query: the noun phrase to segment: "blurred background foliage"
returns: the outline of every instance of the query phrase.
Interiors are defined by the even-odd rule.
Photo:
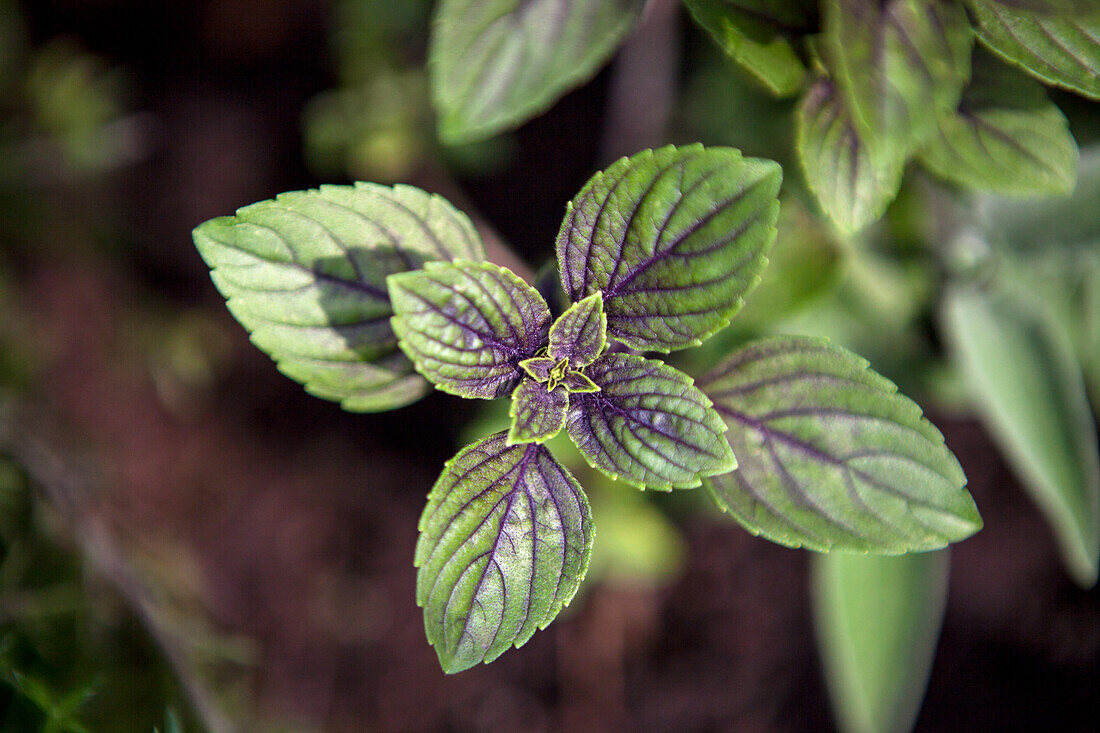
[[[841,235],[820,215],[794,155],[794,100],[774,98],[673,7],[672,91],[664,106],[621,92],[622,61],[516,132],[457,147],[438,142],[425,62],[433,3],[428,0],[209,0],[148,5],[126,0],[0,1],[0,386],[0,631],[0,731],[25,731],[653,729],[830,730],[825,699],[831,692],[844,730],[905,730],[913,724],[929,674],[929,697],[918,730],[1044,726],[1056,700],[1060,731],[1092,730],[1100,635],[1097,590],[1081,591],[1057,568],[1057,546],[1077,582],[1089,586],[1087,501],[1071,487],[1094,479],[1100,386],[1100,124],[1095,103],[1052,89],[1082,152],[1073,196],[1022,200],[955,188],[914,167],[882,219],[858,235]],[[522,655],[453,679],[440,679],[412,600],[411,552],[420,503],[443,460],[470,436],[484,435],[506,420],[507,404],[479,408],[434,396],[396,416],[355,417],[304,396],[256,354],[224,310],[187,238],[192,225],[258,199],[331,180],[405,181],[444,193],[536,269],[547,260],[565,202],[615,150],[669,141],[728,145],[781,162],[785,175],[779,235],[761,283],[728,330],[676,358],[697,375],[738,344],[768,333],[820,334],[861,354],[929,411],[963,461],[988,528],[953,554],[903,559],[815,558],[756,541],[716,515],[702,491],[654,497],[617,486],[587,468],[568,442],[558,447],[591,495],[598,531],[589,582],[568,615]],[[622,131],[607,110],[619,105],[651,119],[660,139]],[[884,600],[855,588],[932,588]],[[832,689],[814,663],[813,618]],[[1015,481],[1022,481],[1050,523],[1042,526]],[[978,330],[1005,353],[971,351]],[[967,694],[989,700],[966,712],[954,708]],[[1046,399],[1013,402],[1005,384]],[[1006,301],[1030,317],[1002,316]],[[945,645],[933,656],[941,614]],[[1042,441],[1068,435],[1056,450]]]

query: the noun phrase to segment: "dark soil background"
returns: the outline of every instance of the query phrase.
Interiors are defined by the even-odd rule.
[[[111,526],[133,546],[189,558],[205,615],[221,633],[251,640],[255,663],[248,676],[257,709],[310,729],[341,731],[825,731],[833,729],[812,635],[805,555],[754,538],[715,513],[677,516],[690,552],[682,577],[665,589],[591,587],[546,631],[489,666],[446,678],[424,638],[411,561],[424,495],[458,444],[457,429],[473,412],[469,404],[437,394],[399,413],[355,416],[309,396],[279,373],[230,318],[189,238],[195,224],[276,193],[318,185],[302,163],[301,109],[314,94],[333,85],[326,42],[326,5],[316,0],[38,0],[22,3],[37,42],[67,34],[130,73],[132,108],[153,114],[151,154],[73,204],[95,212],[118,237],[104,246],[102,233],[77,242],[59,227],[50,246],[20,255],[19,294],[31,331],[40,334],[39,378],[58,414],[83,440],[112,489],[102,504]],[[947,614],[918,731],[1096,731],[1100,665],[1100,591],[1081,591],[1064,575],[1049,531],[976,422],[932,414],[962,463],[986,523],[984,531],[954,548]],[[603,76],[519,132],[518,166],[465,188],[475,205],[530,262],[547,255],[565,202],[597,166],[598,118],[607,84]],[[201,320],[217,364],[216,379],[199,386],[161,381],[145,344],[182,314]]]

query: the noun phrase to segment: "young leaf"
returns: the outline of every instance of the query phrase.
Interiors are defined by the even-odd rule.
[[[569,403],[569,393],[565,386],[558,386],[550,391],[546,385],[529,380],[525,380],[512,392],[510,414],[512,422],[506,439],[509,445],[524,443],[542,443],[553,437],[564,427]]]
[[[1023,69],[1042,81],[1062,87],[1095,100],[1100,100],[1100,13],[1093,7],[1091,14],[1069,17],[1044,16],[1012,9],[992,0],[968,0],[978,22],[977,35],[980,41],[999,56]]]
[[[615,478],[620,478],[640,488],[662,490],[697,486],[702,476],[729,471],[737,464],[723,433],[725,428],[720,417],[711,409],[711,402],[692,382],[689,376],[661,362],[627,354],[605,354],[585,370],[600,392],[572,394],[568,420],[568,433],[589,464]]]
[[[580,368],[589,364],[602,352],[606,344],[606,316],[603,311],[602,293],[597,292],[573,304],[550,328],[549,343],[549,355],[553,360],[568,359],[571,367]]]
[[[428,51],[432,93],[439,115],[440,136],[448,143],[463,143],[485,138],[516,126],[549,107],[567,91],[589,79],[608,60],[639,17],[643,1],[636,0],[440,0]]]
[[[866,360],[818,338],[774,337],[755,341],[732,355],[699,383],[729,427],[727,437],[740,463],[735,471],[704,480],[718,504],[749,531],[781,544],[824,552],[832,550],[894,554],[939,548],[975,533],[982,524],[958,462],[944,444],[942,436],[911,400],[897,393],[894,384],[867,368]]]
[[[797,113],[797,147],[807,184],[830,219],[845,233],[856,232],[880,217],[899,191],[905,160],[903,154],[888,160],[884,155],[874,159],[853,123],[846,101],[830,80],[822,78],[814,82],[800,103]]]
[[[1041,85],[1013,70],[988,58],[976,57],[972,82],[965,92],[956,112],[940,116],[937,133],[920,153],[920,162],[935,174],[962,185],[1009,194],[1068,194],[1074,189],[1079,152],[1065,117],[1047,97]]]
[[[1055,532],[1065,563],[1076,581],[1086,588],[1095,584],[1100,553],[1100,462],[1097,455],[1097,432],[1088,404],[1081,371],[1062,325],[1024,292],[988,295],[956,288],[948,293],[944,312],[945,324],[952,348],[970,384],[980,412]]]
[[[788,41],[780,32],[779,27],[762,18],[757,7],[742,7],[742,3],[723,0],[684,0],[696,23],[708,31],[720,48],[776,96],[785,97],[796,94],[801,88],[806,72],[805,68]],[[799,3],[778,3],[774,7],[787,10],[786,5],[793,5],[791,14],[801,18]]]
[[[431,388],[399,351],[389,320],[392,313],[385,282],[389,274],[420,268],[425,260],[482,259],[485,250],[469,219],[443,199],[408,186],[386,187],[362,183],[352,186],[322,186],[319,190],[288,193],[238,210],[235,216],[218,217],[194,229],[194,240],[231,312],[251,334],[252,341],[276,361],[281,372],[300,382],[314,395],[341,402],[343,408],[354,411],[384,411],[414,402]]]
[[[492,399],[509,394],[522,375],[519,364],[537,351],[546,340],[551,316],[546,303],[538,293],[509,270],[490,263],[457,261],[453,263],[429,262],[423,270],[391,276],[387,281],[395,315],[391,321],[401,347],[420,373],[442,391],[462,397]]]
[[[592,548],[593,528],[588,501],[578,482],[539,444],[508,445],[503,431],[464,448],[448,463],[431,492],[419,525],[420,535],[416,550],[417,603],[424,608],[426,633],[446,673],[457,673],[478,663],[492,661],[511,646],[520,647],[540,628],[545,628],[574,595],[586,572]]]
[[[695,345],[727,325],[741,305],[743,296],[757,283],[775,232],[781,171],[776,162],[742,157],[736,149],[691,146],[643,152],[620,160],[593,177],[569,204],[557,240],[557,254],[564,290],[574,302],[601,290],[609,335],[636,349],[667,351]]]
[[[972,33],[964,10],[958,4],[932,0],[828,0],[824,7],[824,26],[827,55],[838,87],[844,95],[861,138],[875,160],[885,166],[917,149],[934,131],[937,111],[954,109],[969,74]]]
[[[949,563],[949,550],[888,557],[832,553],[812,557],[813,605],[818,646],[839,727],[843,733],[909,733],[917,716],[932,664],[945,608]]]
[[[561,360],[548,357],[541,357],[538,356],[520,361],[519,365],[530,377],[538,382],[545,382],[549,380],[554,369]]]

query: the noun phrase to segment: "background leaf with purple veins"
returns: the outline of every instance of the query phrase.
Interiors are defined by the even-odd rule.
[[[571,367],[579,368],[591,363],[603,350],[606,344],[606,326],[607,320],[603,310],[602,292],[597,292],[575,303],[563,313],[551,327],[549,339],[549,356],[555,360],[568,358]]]
[[[569,403],[569,393],[564,385],[548,390],[547,385],[526,379],[513,391],[511,399],[510,416],[512,421],[507,438],[508,444],[543,442],[553,437],[564,427]]]
[[[725,326],[743,303],[743,297],[758,281],[774,236],[782,169],[772,161],[742,157],[736,149],[693,146],[671,146],[621,159],[594,176],[570,203],[557,238],[557,253],[563,288],[573,302],[602,291],[608,335],[634,348],[666,352],[695,345]]]
[[[736,470],[704,481],[720,506],[751,532],[785,545],[821,551],[838,550],[892,554],[933,549],[972,535],[983,523],[965,485],[965,475],[937,429],[923,417],[919,406],[897,392],[894,384],[867,368],[866,360],[816,338],[773,337],[756,341],[736,352],[699,383],[729,427],[727,437],[740,462]]]
[[[599,388],[600,392],[573,394],[570,401],[568,433],[589,464],[615,478],[620,478],[640,488],[663,490],[698,486],[702,476],[729,471],[737,465],[734,455],[723,435],[725,426],[708,399],[683,372],[657,361],[629,354],[605,354],[584,371]]]
[[[592,549],[593,529],[590,506],[578,482],[539,444],[507,445],[504,431],[464,448],[448,463],[431,492],[419,525],[420,535],[416,550],[417,602],[424,610],[426,634],[447,673],[459,672],[481,662],[490,662],[509,648],[522,646],[538,629],[545,628],[574,595],[587,569]]]
[[[483,259],[484,247],[468,218],[440,197],[409,186],[390,187],[361,183],[351,186],[323,186],[318,190],[292,192],[239,209],[234,216],[214,218],[194,229],[194,240],[231,312],[250,333],[253,342],[276,361],[280,371],[303,384],[311,394],[336,401],[350,411],[380,411],[404,406],[419,399],[431,388],[400,351],[389,321],[392,314],[386,283],[387,275],[420,268],[426,260]]]
[[[419,372],[443,391],[464,397],[491,399],[509,394],[523,374],[518,363],[532,356],[546,343],[550,324],[550,311],[540,294],[511,272],[494,264],[461,261],[453,263],[429,263],[424,270],[391,276],[387,281],[395,315],[391,322],[403,350]]]

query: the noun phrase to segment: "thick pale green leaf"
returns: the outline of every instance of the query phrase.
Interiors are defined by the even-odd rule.
[[[401,407],[422,397],[430,388],[399,350],[389,320],[392,313],[386,286],[387,275],[419,268],[427,260],[482,259],[485,250],[468,218],[439,197],[408,186],[386,187],[362,183],[352,186],[324,186],[314,191],[293,192],[237,210],[236,216],[215,218],[194,229],[194,240],[231,312],[251,334],[252,341],[276,361],[281,372],[302,383],[314,395],[340,402],[346,410],[377,411]]]
[[[778,26],[763,20],[756,8],[743,8],[740,3],[723,0],[684,0],[696,22],[710,33],[719,46],[730,58],[741,66],[776,96],[784,97],[794,95],[801,89],[806,73],[805,67]],[[777,7],[785,6],[781,2]]]
[[[937,429],[923,417],[919,406],[897,392],[894,384],[868,368],[867,361],[820,338],[772,337],[753,342],[732,355],[699,383],[729,427],[726,435],[739,461],[737,470],[704,480],[720,506],[751,532],[784,545],[822,551],[837,550],[891,554],[940,548],[975,533],[982,524],[961,468]]]
[[[859,135],[875,160],[885,167],[913,152],[927,140],[934,131],[937,111],[955,109],[970,71],[972,32],[964,9],[956,3],[937,0],[830,0],[824,6],[825,47],[833,80],[846,100]]]
[[[1084,586],[1095,584],[1100,553],[1100,461],[1097,454],[1097,432],[1087,400],[1082,374],[1064,327],[1046,311],[1044,305],[1023,292],[989,294],[957,288],[948,292],[943,318],[952,349],[970,385],[974,399],[989,428],[1055,532],[1065,562],[1073,577]]]
[[[938,176],[962,185],[1007,194],[1069,194],[1076,183],[1078,152],[1076,143],[1061,112],[1047,97],[1041,85],[1025,76],[985,56],[977,56],[972,80],[955,112],[941,115],[937,132],[920,154],[921,163]]]
[[[838,725],[842,733],[908,733],[915,722],[929,676],[945,608],[949,563],[949,550],[890,557],[832,553],[813,556],[813,605],[818,644]]]
[[[1010,8],[1001,3],[984,0],[968,0],[978,21],[977,34],[980,41],[995,53],[1043,81],[1076,92],[1092,99],[1100,99],[1100,10],[1088,15],[1067,17],[1045,16]]]
[[[602,292],[597,292],[575,303],[563,313],[551,327],[549,338],[549,355],[553,360],[568,359],[569,367],[580,368],[591,363],[603,350],[606,344],[606,316],[603,311]]]
[[[393,275],[387,281],[395,315],[391,321],[401,347],[420,373],[442,391],[464,397],[491,399],[509,394],[523,375],[520,363],[534,355],[546,342],[550,325],[549,309],[539,293],[509,270],[488,262],[429,262],[423,270]]]
[[[852,234],[878,219],[894,199],[900,187],[905,160],[902,154],[889,159],[884,155],[873,157],[852,121],[852,117],[845,100],[830,80],[821,78],[811,86],[799,106],[797,114],[797,145],[801,164],[809,187],[825,212],[841,231]]]
[[[504,431],[464,448],[448,463],[431,492],[419,525],[420,535],[416,550],[418,604],[424,608],[426,634],[447,674],[461,671],[478,663],[492,661],[510,647],[523,645],[538,629],[545,628],[574,595],[586,571],[592,550],[593,526],[588,502],[578,482],[539,444],[507,445]]]
[[[615,478],[620,478],[640,488],[663,490],[698,486],[703,476],[728,471],[737,463],[723,434],[726,427],[711,407],[711,402],[693,383],[687,375],[661,362],[627,354],[605,354],[586,369],[586,374],[600,388],[600,392],[572,394],[567,431],[589,464]]]
[[[609,59],[638,18],[643,2],[638,0],[441,0],[438,7],[429,48],[432,93],[439,115],[439,131],[444,140],[451,143],[470,142],[510,129],[543,111],[570,89],[588,80]]]
[[[568,206],[557,240],[557,253],[564,291],[574,302],[602,290],[608,335],[636,349],[666,351],[696,345],[726,325],[740,307],[744,296],[757,282],[775,233],[781,170],[775,162],[742,157],[736,149],[670,146],[624,158],[594,176]]]
[[[570,393],[565,386],[558,386],[551,390],[545,384],[525,379],[512,393],[510,410],[511,424],[507,437],[508,445],[523,443],[542,443],[556,435],[565,425]]]

